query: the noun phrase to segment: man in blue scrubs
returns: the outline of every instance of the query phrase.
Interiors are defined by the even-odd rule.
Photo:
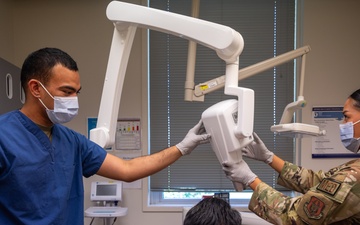
[[[89,140],[84,136],[62,125],[77,115],[78,109],[77,96],[81,88],[79,74],[76,62],[66,53],[56,48],[44,48],[30,54],[24,62],[21,72],[21,83],[25,92],[26,100],[22,108],[0,116],[0,224],[24,224],[39,225],[60,224],[83,225],[84,221],[83,215],[84,211],[83,206],[84,194],[82,178],[96,174],[113,179],[129,182],[151,175],[161,170],[174,162],[182,156],[188,154],[198,145],[209,141],[210,136],[205,134],[201,121],[189,131],[183,141],[176,145],[151,155],[140,157],[130,160],[124,160],[108,153],[102,148]]]

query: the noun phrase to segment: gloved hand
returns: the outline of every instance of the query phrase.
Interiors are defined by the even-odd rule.
[[[222,163],[222,167],[228,179],[229,179],[234,183],[234,187],[235,187],[237,191],[241,191],[250,184],[254,181],[257,176],[252,172],[247,164],[244,160],[239,161],[241,162],[230,162],[226,161]],[[236,183],[240,183],[244,187],[239,187]]]
[[[255,132],[253,134],[254,140],[253,142],[244,148],[242,150],[242,155],[249,158],[265,162],[265,163],[270,164],[273,160],[274,153],[268,150],[264,143],[262,141]]]
[[[209,143],[211,135],[206,133],[205,129],[203,125],[202,120],[200,120],[198,124],[197,124],[191,129],[189,131],[183,140],[175,146],[181,151],[182,155],[186,155],[191,153],[193,149],[194,149],[200,144],[202,144]]]

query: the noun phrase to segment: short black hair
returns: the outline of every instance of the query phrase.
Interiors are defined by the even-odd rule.
[[[354,100],[354,106],[360,110],[360,89],[359,89],[355,91],[348,97]]]
[[[21,84],[23,89],[27,91],[27,83],[32,79],[39,79],[42,83],[46,84],[50,77],[51,73],[51,69],[58,64],[60,64],[65,67],[73,71],[78,71],[77,64],[72,57],[65,52],[57,48],[50,48],[46,47],[38,50],[28,55],[29,56],[25,59],[21,69]]]
[[[215,198],[206,198],[202,200],[197,204],[189,210],[185,217],[183,225],[241,225],[242,221],[240,212],[232,208],[229,203],[222,199],[214,197]]]

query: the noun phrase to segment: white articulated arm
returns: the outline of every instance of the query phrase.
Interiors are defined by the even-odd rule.
[[[136,26],[128,24],[122,24],[124,25],[115,27],[109,57],[102,94],[97,123],[97,127],[91,130],[90,131],[90,139],[102,147],[107,148],[111,147],[115,141],[116,124],[120,102],[127,65],[132,45],[136,30]]]
[[[226,73],[225,86],[224,93],[228,95],[233,95],[238,97],[238,106],[237,113],[238,111],[237,121],[237,125],[235,128],[234,133],[237,138],[240,139],[246,138],[251,136],[253,132],[254,114],[254,91],[251,89],[238,87],[238,76],[232,75],[238,73],[238,65],[234,63],[234,64],[230,65],[226,65]]]
[[[217,55],[226,62],[226,70],[227,78],[234,77],[237,81],[238,73],[238,66],[239,56],[243,50],[244,42],[242,36],[230,27],[190,17],[169,12],[117,1],[113,1],[109,3],[106,11],[108,19],[112,21],[115,26],[103,90],[98,118],[97,127],[90,131],[90,139],[105,148],[110,147],[114,144],[115,138],[116,123],[121,97],[122,88],[131,47],[136,29],[136,27],[146,28],[173,35],[199,43],[216,51]],[[232,85],[232,90],[229,94],[241,97],[243,94],[242,88],[236,87],[238,85]],[[253,114],[253,109],[247,106],[249,114]],[[242,103],[239,98],[239,104],[244,104]],[[238,93],[234,90],[238,88]]]
[[[115,1],[111,1],[108,6],[106,12],[109,20],[113,21],[116,25],[120,23],[126,23],[135,24],[140,27],[158,31],[194,41],[216,51],[219,57],[226,62],[234,62],[241,53],[243,49],[244,43],[242,36],[236,31],[229,27],[222,25],[199,19],[165,11],[127,3]]]

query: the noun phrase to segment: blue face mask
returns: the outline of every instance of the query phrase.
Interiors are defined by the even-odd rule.
[[[359,151],[360,143],[360,138],[354,138],[354,130],[353,126],[360,122],[360,120],[354,123],[352,122],[348,122],[344,124],[340,124],[339,126],[340,130],[340,137],[343,144],[348,150],[353,152],[356,153]]]
[[[44,86],[43,84],[39,82],[39,83],[49,95],[51,97],[54,99],[54,109],[52,110],[47,108],[40,98],[39,99],[39,100],[43,105],[46,109],[47,114],[49,118],[54,124],[61,123],[65,123],[71,121],[78,113],[78,100],[77,96],[71,97],[64,97],[52,96]]]

